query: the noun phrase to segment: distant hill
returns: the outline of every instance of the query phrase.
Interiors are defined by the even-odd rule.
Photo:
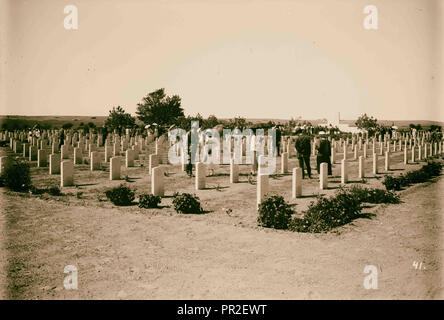
[[[60,127],[66,123],[72,123],[76,127],[82,123],[86,124],[90,122],[94,123],[97,126],[103,126],[107,116],[31,116],[9,115],[8,116],[0,115],[0,126],[4,119],[17,119],[26,120],[32,122],[40,122],[48,125],[52,127]],[[438,125],[444,127],[444,122],[425,120],[378,120],[378,123],[388,126],[393,124],[401,128],[406,128],[412,123],[417,124],[421,124],[421,126],[426,128],[432,125]],[[288,119],[266,118],[248,118],[245,120],[255,123],[272,121],[276,123],[284,124],[290,120]],[[326,122],[326,119],[299,119],[296,121],[310,121],[314,126]],[[355,120],[341,120],[341,123],[352,125],[354,126]],[[226,118],[219,118],[222,120],[226,120]]]
[[[26,120],[31,122],[42,123],[48,125],[52,127],[60,127],[66,123],[72,123],[76,127],[82,123],[86,124],[90,122],[94,123],[97,126],[103,126],[104,122],[107,117],[105,116],[17,116],[13,115],[3,116],[0,115],[0,125],[6,119],[11,119]]]

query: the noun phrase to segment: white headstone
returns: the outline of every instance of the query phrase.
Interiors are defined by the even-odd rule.
[[[266,194],[268,193],[269,185],[269,176],[265,174],[258,174],[257,179],[257,209],[264,199]]]
[[[288,153],[284,152],[281,156],[281,173],[284,174],[288,171]]]
[[[153,168],[159,166],[159,155],[157,154],[151,154],[149,157],[149,174],[151,174]]]
[[[320,173],[319,177],[320,181],[320,189],[323,190],[327,188],[328,186],[328,164],[324,162],[320,164]]]
[[[302,169],[300,168],[295,168],[293,169],[292,180],[292,196],[293,198],[297,198],[301,196],[302,194]]]
[[[358,175],[359,179],[363,179],[365,176],[365,163],[364,158],[365,157],[361,156],[359,158],[359,173]]]
[[[132,167],[134,167],[134,157],[133,150],[129,149],[128,148],[125,152],[125,164],[127,168]]]
[[[83,154],[81,148],[77,147],[75,148],[74,149],[74,164],[82,164],[83,160]]]
[[[73,177],[74,169],[73,162],[70,160],[66,160],[61,162],[61,187],[71,186],[74,184]]]
[[[49,174],[53,175],[54,174],[60,174],[61,160],[59,155],[57,154],[51,154],[49,157]]]
[[[196,166],[195,186],[196,190],[204,189],[206,184],[206,168],[205,164],[201,162],[197,162],[195,166]]]
[[[110,180],[120,180],[121,161],[120,157],[114,157],[110,158]]]
[[[152,168],[152,175],[151,179],[152,189],[152,194],[156,196],[164,196],[164,177],[163,168],[158,166],[159,167],[156,167]]]
[[[375,152],[373,155],[373,173],[374,175],[378,174],[378,156]]]
[[[65,145],[65,144],[61,146],[61,158],[62,160],[70,158],[69,157],[69,152],[68,145]]]
[[[341,159],[341,184],[346,184],[348,181],[348,165],[347,161],[343,159],[342,161]]]
[[[38,167],[46,167],[47,165],[47,155],[46,150],[38,150],[38,163],[37,161]]]
[[[95,151],[91,151],[90,156],[90,171],[99,170],[101,166],[100,160],[100,156],[99,152]]]
[[[105,155],[104,162],[107,163],[111,157],[112,155],[111,149],[112,149],[110,145],[106,144],[105,145]]]
[[[239,168],[238,164],[235,164],[234,158],[231,158],[230,163],[230,183],[237,183],[239,180]]]

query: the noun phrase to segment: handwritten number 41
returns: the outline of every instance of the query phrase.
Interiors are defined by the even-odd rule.
[[[424,264],[424,266],[423,267],[423,262],[413,261],[413,267],[417,270],[424,270],[426,269]]]

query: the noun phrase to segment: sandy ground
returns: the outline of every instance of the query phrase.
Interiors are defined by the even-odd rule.
[[[194,191],[194,180],[187,177],[178,166],[169,166],[162,209],[141,209],[136,206],[118,208],[106,201],[103,191],[122,182],[108,180],[107,164],[101,171],[90,172],[87,165],[76,166],[74,187],[63,188],[64,196],[18,194],[0,189],[1,204],[0,225],[1,242],[0,247],[0,297],[14,299],[330,299],[435,299],[444,297],[442,286],[442,225],[443,206],[440,198],[444,190],[444,180],[440,177],[431,182],[414,186],[401,192],[403,204],[368,206],[364,211],[367,216],[327,234],[307,234],[265,229],[257,226],[255,207],[256,186],[247,182],[247,176],[242,174],[240,184],[229,185],[228,166],[217,168],[213,177],[208,177],[206,190]],[[283,195],[299,213],[319,194],[317,173],[312,180],[304,180],[302,199],[291,199],[291,174],[273,176],[269,183],[272,193]],[[178,215],[171,206],[172,194],[176,191],[197,193],[207,214],[199,215]],[[150,191],[150,177],[147,172],[146,161],[135,161],[138,167],[123,169],[122,176],[128,175],[131,182],[126,182],[139,193]],[[41,187],[59,183],[60,176],[49,176],[47,168],[36,168],[33,162],[32,175],[34,184]],[[64,267],[71,264],[78,268],[79,290],[64,290]],[[365,265],[375,265],[378,270],[378,290],[364,289]],[[402,165],[402,153],[396,152],[390,174],[418,168],[420,164]],[[339,185],[340,165],[336,163],[329,188],[321,193],[332,194]],[[371,173],[371,158],[367,162],[367,185],[381,187],[381,174],[375,177]],[[350,160],[350,182],[359,184],[356,161]],[[421,269],[414,269],[414,261],[422,262]],[[250,166],[244,165],[240,171],[246,175]],[[291,158],[289,168],[296,166],[297,159]],[[384,159],[380,156],[380,169]],[[229,215],[225,209],[233,209]]]

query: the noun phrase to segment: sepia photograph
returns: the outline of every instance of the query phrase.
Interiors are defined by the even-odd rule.
[[[444,300],[444,137],[444,0],[0,0],[0,300],[114,300],[175,301],[169,311],[177,320],[186,316],[223,319],[235,316],[271,317],[273,300]]]

